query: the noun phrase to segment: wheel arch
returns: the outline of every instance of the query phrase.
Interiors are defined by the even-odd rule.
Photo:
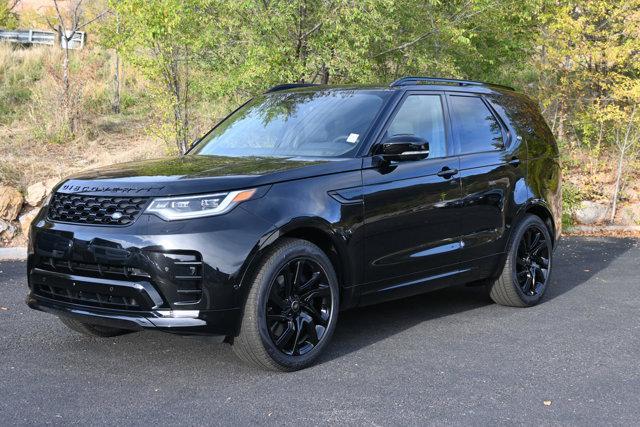
[[[327,255],[335,270],[341,290],[353,282],[353,274],[350,270],[349,258],[346,239],[325,220],[318,218],[300,218],[289,222],[271,231],[258,242],[249,261],[244,269],[240,286],[246,288],[246,284],[265,255],[277,242],[284,238],[295,238],[308,241],[316,245]]]
[[[555,248],[557,241],[556,234],[557,232],[553,215],[550,209],[543,200],[531,200],[521,209],[516,222],[517,223],[523,219],[525,215],[530,214],[536,215],[544,222],[547,227],[552,239],[552,243]]]

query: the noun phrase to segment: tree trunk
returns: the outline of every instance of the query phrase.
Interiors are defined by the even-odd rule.
[[[120,113],[121,109],[120,102],[120,84],[121,80],[120,69],[120,59],[118,53],[116,49],[115,56],[115,62],[114,85],[114,96],[112,106],[112,111],[115,113]]]
[[[561,143],[565,143],[565,120],[566,116],[564,108],[564,104],[560,103],[557,113],[558,114],[557,119],[557,128],[556,132],[557,138]]]
[[[617,168],[616,178],[613,197],[611,210],[610,223],[614,223],[617,207],[618,196],[620,188],[622,174],[624,157],[626,151],[624,148],[620,150]]]
[[[64,54],[63,61],[63,100],[66,105],[69,98],[69,90],[70,86],[69,79],[69,56],[68,49],[65,47],[63,50]]]
[[[329,78],[330,76],[328,68],[323,64],[321,71],[321,84],[326,85],[329,83]]]
[[[120,84],[121,80],[120,67],[120,59],[119,54],[117,49],[115,49],[115,62],[114,85],[114,96],[112,105],[112,109],[114,113],[120,113],[121,109],[120,104]],[[116,33],[119,34],[120,32],[120,21],[119,16],[120,15],[116,14]]]
[[[64,37],[66,42],[63,50],[64,54],[63,59],[63,106],[65,117],[70,132],[73,136],[75,133],[75,112],[72,104],[75,100],[72,101],[70,94],[70,84],[69,61],[69,51],[68,46],[69,40],[66,39],[66,34]]]

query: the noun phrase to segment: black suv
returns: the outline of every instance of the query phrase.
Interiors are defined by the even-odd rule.
[[[560,235],[561,199],[558,148],[535,103],[510,88],[481,82],[407,76],[387,86],[350,86],[280,85],[247,102],[218,124],[183,157],[129,163],[78,174],[59,184],[31,227],[28,265],[29,307],[55,314],[71,329],[95,336],[112,336],[144,329],[223,336],[244,361],[273,370],[296,370],[310,365],[327,346],[336,326],[339,310],[416,294],[455,284],[472,283],[486,286],[492,299],[499,304],[524,307],[539,303],[549,282],[554,247]]]

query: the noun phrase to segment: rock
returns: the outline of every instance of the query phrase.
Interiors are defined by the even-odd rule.
[[[588,225],[600,223],[606,221],[609,210],[609,205],[590,201],[583,201],[575,211],[574,210],[573,216],[577,223]]]
[[[38,182],[27,187],[25,200],[27,204],[34,207],[39,205],[45,198],[48,192],[47,188],[43,182]]]
[[[52,191],[53,187],[61,181],[61,179],[59,178],[50,178],[44,183],[46,190],[47,195]]]
[[[0,219],[11,221],[16,219],[22,207],[23,201],[23,196],[18,190],[12,187],[4,185],[0,185]]]
[[[640,203],[636,203],[623,207],[620,212],[620,221],[622,225],[626,225],[631,226],[640,225]]]
[[[19,217],[19,221],[21,230],[24,235],[27,236],[29,232],[29,228],[34,218],[35,218],[39,211],[39,209],[32,209],[30,210]]]
[[[6,243],[10,242],[16,235],[17,229],[14,225],[9,222],[0,219],[0,240]]]

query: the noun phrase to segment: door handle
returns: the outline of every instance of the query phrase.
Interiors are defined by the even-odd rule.
[[[443,178],[448,179],[452,177],[457,174],[458,174],[458,170],[456,169],[452,169],[446,166],[436,174],[439,176]]]

